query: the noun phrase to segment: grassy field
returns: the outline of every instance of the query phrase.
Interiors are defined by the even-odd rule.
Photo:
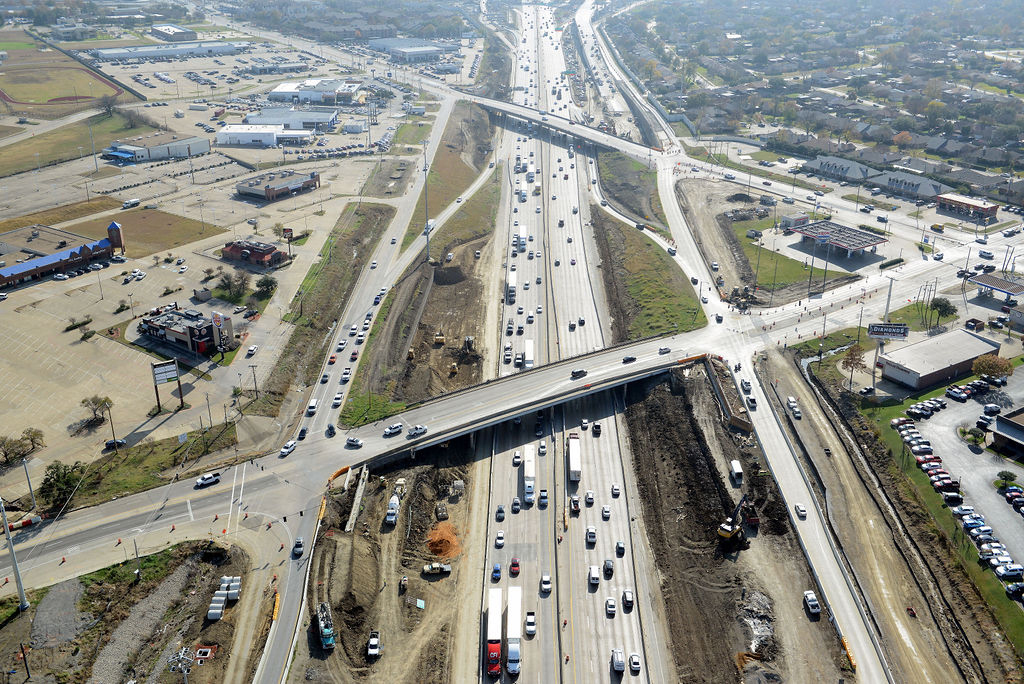
[[[82,201],[53,208],[17,217],[0,220],[0,233],[21,227],[38,224],[50,226],[121,206],[121,202],[113,197],[101,196],[95,196],[88,201]],[[104,226],[110,222],[105,222]]]
[[[150,489],[164,484],[168,481],[160,476],[160,472],[194,461],[203,455],[227,448],[237,443],[234,423],[226,425],[220,424],[205,432],[189,431],[186,441],[180,444],[177,436],[159,440],[144,440],[137,445],[106,454],[89,467],[86,475],[72,500],[74,508],[96,504],[133,493]],[[164,405],[176,404],[177,400],[164,396]]]
[[[463,101],[456,105],[451,115],[442,137],[442,142],[434,156],[427,178],[427,198],[431,217],[435,217],[450,204],[474,181],[478,173],[461,159],[462,146],[451,141],[465,141],[462,132],[463,121],[468,114],[468,107]],[[424,225],[422,208],[424,201],[422,190],[416,208],[402,242],[403,251],[422,232]]]
[[[626,327],[624,334],[627,339],[635,339],[666,332],[682,332],[704,327],[707,320],[689,280],[664,249],[646,237],[644,232],[608,217],[595,206],[590,210],[595,224],[595,231],[601,231],[608,244],[601,247],[603,269],[613,269],[605,277],[606,284],[611,278],[617,291],[616,306],[621,308]]]
[[[144,125],[128,128],[124,117],[116,114],[112,116],[101,114],[85,120],[62,127],[7,146],[0,158],[0,177],[34,169],[37,165],[37,152],[39,165],[46,165],[78,158],[79,154],[78,148],[91,149],[89,124],[92,124],[92,133],[97,151],[107,146],[114,140],[151,133],[155,129]]]
[[[926,316],[931,322],[932,326],[948,323],[956,320],[959,315],[941,317],[936,324],[937,317],[934,311],[925,307],[923,303],[911,303],[899,309],[890,312],[889,318],[890,322],[897,323],[906,323],[913,331],[923,331],[928,329],[926,322]]]
[[[759,230],[766,234],[775,225],[771,216],[763,219],[734,222],[732,228],[750,263],[752,269],[757,269],[757,286],[762,289],[771,289],[773,284],[778,288],[800,282],[806,282],[810,275],[807,267],[802,262],[779,253],[772,250],[772,243],[770,237],[763,237],[759,258],[757,244],[753,239],[746,237],[746,232],[751,229]],[[811,278],[815,288],[819,287],[825,274],[824,269],[815,266]],[[848,275],[844,272],[829,269],[828,281]],[[814,262],[823,264],[823,250],[819,250],[818,258]]]
[[[407,147],[411,146],[421,151],[421,142],[430,135],[435,117],[410,116],[405,118],[403,122],[395,132],[390,151],[395,154],[408,154]]]
[[[127,246],[127,256],[136,258],[173,249],[207,237],[225,232],[222,229],[207,222],[205,226],[202,222],[157,210],[141,209],[133,209],[118,213],[116,216],[85,221],[68,226],[69,231],[97,239],[107,237],[106,229],[112,220],[121,224]]]
[[[64,66],[51,66],[40,69],[33,66],[5,69],[0,77],[0,88],[11,98],[21,103],[43,104],[58,98],[79,96],[84,97],[92,96],[97,97],[114,94],[116,90],[108,84],[96,78],[94,73],[74,63]]]
[[[0,139],[7,137],[25,130],[23,127],[18,126],[0,125]]]
[[[471,241],[488,234],[493,230],[501,192],[501,177],[502,165],[498,164],[489,182],[463,203],[459,209],[431,239],[431,258],[442,259],[451,247]]]
[[[598,164],[602,188],[615,203],[646,221],[656,221],[667,226],[657,186],[657,172],[646,165],[618,152],[602,152],[598,158]]]

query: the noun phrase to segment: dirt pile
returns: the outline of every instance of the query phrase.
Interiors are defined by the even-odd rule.
[[[444,559],[449,559],[457,557],[462,551],[461,544],[458,538],[457,531],[453,525],[446,521],[437,524],[428,534],[427,541],[427,545],[431,552]]]

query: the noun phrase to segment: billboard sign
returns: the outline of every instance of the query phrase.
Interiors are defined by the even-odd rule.
[[[291,228],[284,228],[283,231],[283,236],[289,241],[291,241],[293,236],[293,229]]]
[[[214,311],[212,314],[211,318],[213,326],[217,328],[220,328],[223,322],[223,317],[221,313]]]
[[[868,326],[868,337],[875,339],[892,340],[904,340],[908,338],[909,332],[909,325],[901,323],[875,323]]]
[[[154,384],[158,385],[177,380],[179,377],[178,364],[176,359],[165,361],[152,363],[152,368]]]

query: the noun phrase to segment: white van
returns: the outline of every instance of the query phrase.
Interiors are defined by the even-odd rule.
[[[978,254],[980,258],[991,259],[995,257],[992,251],[986,250],[979,250]]]
[[[318,399],[312,398],[307,408],[307,415],[312,416],[316,413],[318,405]]]
[[[589,584],[599,584],[600,576],[598,566],[589,566],[588,576],[588,580]]]
[[[740,462],[734,459],[730,463],[730,475],[735,485],[739,486],[742,485],[743,471]]]

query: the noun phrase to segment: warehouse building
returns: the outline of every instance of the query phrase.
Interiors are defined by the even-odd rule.
[[[227,315],[215,315],[220,323],[219,327],[215,326],[213,319],[204,316],[199,310],[168,308],[148,316],[143,316],[136,329],[141,334],[184,349],[197,354],[211,355],[216,352],[219,345],[234,347],[232,318]]]
[[[170,159],[184,159],[207,153],[211,150],[209,139],[193,136],[182,136],[172,133],[161,132],[146,136],[142,136],[124,141],[115,141],[102,151],[101,158],[127,162],[160,161]]]
[[[288,82],[280,84],[272,89],[266,96],[271,101],[280,102],[310,104],[345,104],[353,102],[362,85],[362,81],[335,79],[307,79],[303,81]]]
[[[1000,343],[964,329],[957,329],[914,343],[908,344],[880,356],[879,361],[882,365],[882,377],[915,390],[920,390],[953,380],[957,377],[970,373],[973,361],[984,354],[999,354]]]
[[[286,62],[279,62],[255,64],[250,65],[247,69],[248,73],[256,75],[280,74],[289,73],[297,73],[309,70],[309,66],[306,62],[298,61],[288,61]]]
[[[338,119],[338,110],[331,108],[322,107],[309,110],[305,110],[289,108],[265,108],[258,112],[249,114],[244,118],[244,123],[254,125],[265,125],[280,126],[287,130],[305,130],[328,131],[332,130],[336,127]]]
[[[196,31],[171,24],[152,25],[150,32],[155,38],[170,42],[181,42],[196,41],[198,37]]]
[[[247,50],[251,47],[251,43],[243,41],[201,41],[169,44],[161,44],[108,48],[96,48],[89,51],[90,55],[100,61],[116,61],[136,59],[170,58],[189,57],[206,57],[238,54]]]
[[[247,180],[236,184],[236,191],[239,195],[271,201],[285,198],[293,194],[314,189],[320,186],[320,176],[317,172],[303,173],[297,173],[293,171],[284,171],[277,173],[270,173]]]
[[[372,50],[385,53],[394,60],[407,63],[435,61],[447,53],[456,53],[460,50],[460,46],[433,42],[412,38],[382,38],[368,40],[368,47]]]
[[[222,127],[216,134],[216,145],[255,146],[269,147],[279,144],[309,144],[312,139],[312,132],[305,130],[286,130],[283,126],[275,125],[228,124]]]

